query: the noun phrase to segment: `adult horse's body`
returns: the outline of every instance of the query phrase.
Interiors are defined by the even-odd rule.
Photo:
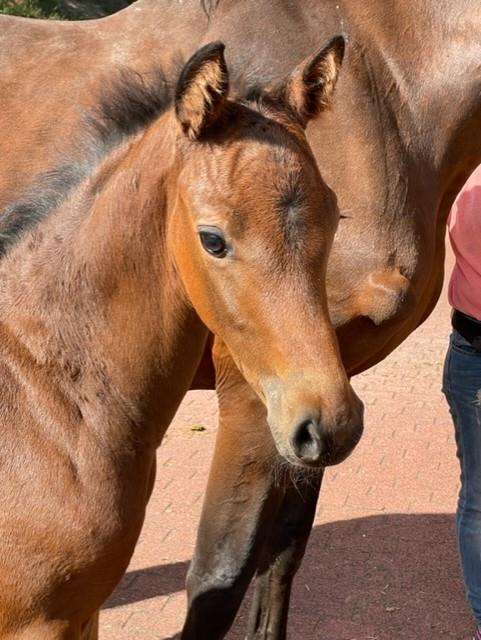
[[[219,36],[236,46],[237,57],[231,66],[248,72],[252,85],[279,78],[296,62],[337,31],[345,31],[349,39],[346,61],[331,114],[309,128],[311,146],[347,217],[340,225],[329,264],[328,293],[331,315],[338,330],[341,350],[348,373],[355,374],[386,356],[429,314],[437,299],[443,279],[444,221],[455,194],[481,157],[481,46],[477,36],[481,31],[481,8],[476,0],[300,0],[289,2],[282,0],[220,0],[208,17],[197,0],[174,3],[164,0],[142,0],[122,13],[92,25],[39,25],[4,19],[2,55],[2,102],[6,103],[0,114],[4,135],[0,143],[0,201],[6,203],[20,194],[36,171],[45,168],[56,149],[52,141],[78,124],[77,102],[88,103],[102,72],[127,61],[142,70],[154,59],[168,61],[178,52],[184,55],[200,43]],[[250,473],[252,452],[264,451],[267,468],[275,456],[268,430],[259,428],[265,421],[264,410],[220,344],[215,354],[219,375],[220,430],[198,546],[189,581],[190,607],[184,638],[220,638],[226,631],[253,571],[261,568],[248,637],[284,639],[290,583],[307,539],[318,491],[312,484],[300,494],[289,487],[277,489],[270,474]],[[245,511],[250,517],[231,518],[239,504],[231,499],[240,476],[243,481]],[[67,138],[64,149],[72,152]],[[34,112],[30,106],[38,95]],[[230,465],[222,463],[229,454]]]
[[[343,53],[343,40],[339,38],[294,70],[279,92],[252,104],[228,99],[228,76],[221,43],[207,44],[186,63],[175,90],[175,107],[164,111],[163,84],[151,88],[122,74],[119,87],[106,97],[90,138],[100,161],[59,203],[57,192],[49,209],[45,201],[56,173],[45,174],[28,199],[11,206],[0,222],[0,380],[0,638],[7,640],[72,640],[96,637],[95,613],[125,571],[138,536],[155,473],[155,451],[197,368],[209,331],[222,336],[243,372],[268,407],[274,439],[287,458],[317,465],[346,456],[361,436],[363,414],[342,366],[319,275],[324,273],[338,218],[334,195],[323,182],[303,131],[308,121],[319,114],[332,94]]]

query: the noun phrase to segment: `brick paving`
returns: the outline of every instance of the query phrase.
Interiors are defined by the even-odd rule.
[[[310,543],[293,592],[289,633],[289,640],[426,640],[443,637],[468,640],[471,622],[458,571],[454,532],[454,512],[458,483],[458,473],[451,422],[440,389],[442,362],[449,331],[449,310],[444,294],[430,319],[385,361],[355,379],[354,384],[366,407],[366,429],[361,444],[345,463],[327,471]],[[213,392],[193,392],[186,397],[159,453],[157,479],[142,535],[126,576],[101,613],[101,640],[166,640],[178,637],[185,611],[184,580],[193,545],[216,429],[216,402]],[[228,638],[242,640],[247,610],[243,607]]]

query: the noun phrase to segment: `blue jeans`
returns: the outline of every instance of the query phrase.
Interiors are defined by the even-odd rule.
[[[481,626],[481,354],[457,332],[453,330],[444,366],[443,390],[449,405],[454,424],[457,449],[461,470],[461,486],[457,509],[456,525],[460,560],[468,599],[475,616],[478,626]]]

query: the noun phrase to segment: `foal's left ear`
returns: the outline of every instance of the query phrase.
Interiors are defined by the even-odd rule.
[[[177,84],[175,98],[175,112],[184,132],[192,139],[199,139],[219,118],[224,108],[228,93],[229,84],[227,67],[224,56],[225,45],[221,42],[213,42],[199,49],[190,59],[184,67]]]
[[[312,119],[318,116],[330,103],[336,84],[340,68],[343,60],[345,48],[345,39],[339,35],[333,38],[326,47],[306,59],[296,67],[294,71],[278,90],[277,94],[290,108],[303,127]]]

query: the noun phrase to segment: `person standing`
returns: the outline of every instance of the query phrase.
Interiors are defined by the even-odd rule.
[[[451,337],[444,365],[443,388],[454,423],[457,452],[461,470],[461,482],[456,517],[456,527],[460,562],[468,600],[474,615],[477,626],[473,640],[481,640],[481,164],[470,177],[457,197],[450,214],[448,225],[449,235],[455,258],[455,264],[450,280],[448,294],[450,303],[453,308]]]

